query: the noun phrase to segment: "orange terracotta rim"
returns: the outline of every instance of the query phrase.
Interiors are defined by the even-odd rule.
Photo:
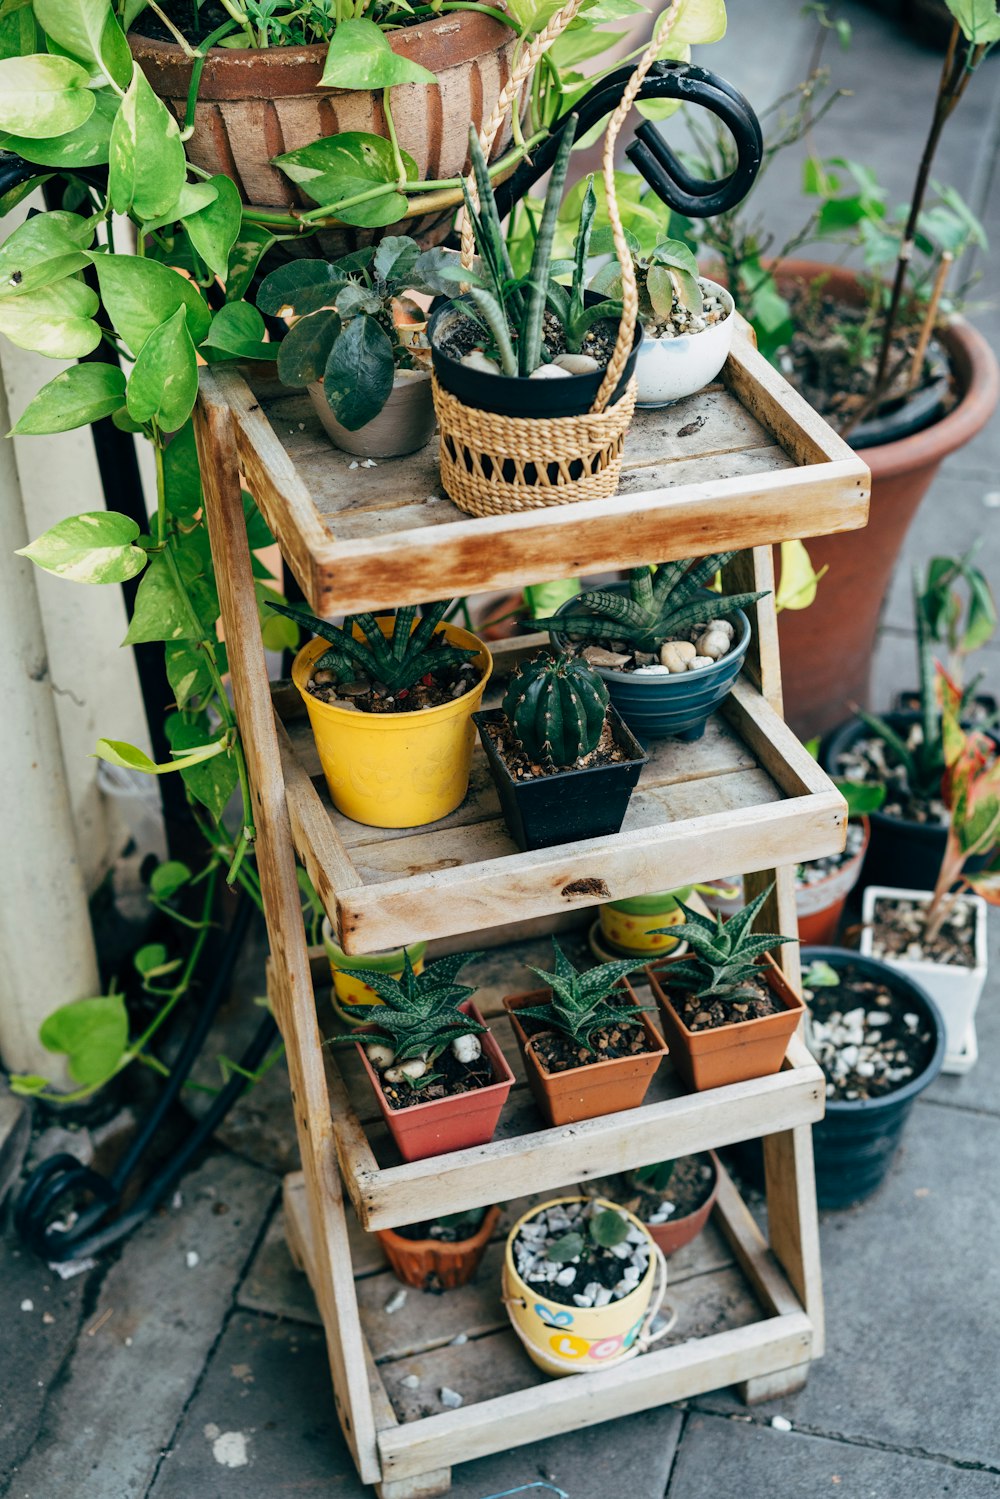
[[[324,69],[329,44],[319,43],[298,47],[257,49],[211,48],[206,57],[198,97],[206,101],[255,99],[268,100],[316,91]],[[480,12],[453,12],[385,35],[393,51],[437,73],[467,64],[516,40],[515,30]],[[156,91],[176,98],[187,94],[193,63],[178,44],[131,33],[128,40],[135,61],[154,75]],[[348,92],[340,89],[323,89],[324,97]]]
[[[654,993],[669,1009],[679,1032],[685,1042],[693,1042],[696,1049],[705,1047],[705,1038],[711,1036],[731,1037],[737,1030],[742,1036],[751,1037],[763,1030],[773,1029],[776,1017],[772,1015],[755,1017],[751,1019],[731,1022],[705,1030],[693,1031],[688,1028],[666,990],[659,982],[656,969],[669,966],[665,964],[649,965],[646,970]],[[801,996],[796,992],[780,967],[768,953],[759,965],[767,970],[769,985],[782,1001],[788,1013],[805,1013],[805,1005]]]
[[[489,1242],[500,1216],[499,1205],[493,1205],[485,1209],[485,1216],[476,1233],[463,1240],[450,1242],[429,1238],[415,1240],[404,1237],[396,1230],[377,1230],[377,1236],[384,1247],[390,1246],[397,1254],[418,1256],[447,1254],[451,1255],[468,1254],[477,1250]]]

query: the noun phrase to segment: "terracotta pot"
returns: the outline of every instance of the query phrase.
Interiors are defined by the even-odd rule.
[[[962,319],[954,319],[939,336],[953,364],[959,400],[953,410],[925,430],[895,442],[864,448],[860,454],[873,471],[870,519],[866,529],[806,541],[815,568],[829,567],[810,608],[780,613],[779,628],[784,696],[788,722],[801,739],[826,732],[842,721],[847,702],[869,705],[871,664],[880,612],[898,555],[911,522],[943,459],[969,442],[988,421],[1000,396],[1000,368],[984,337]],[[809,261],[786,261],[778,277],[782,290],[824,274],[828,289],[847,304],[858,303],[864,295],[853,271]]]
[[[657,1000],[671,1058],[678,1073],[689,1088],[700,1091],[769,1075],[780,1070],[789,1041],[805,1009],[802,998],[794,991],[780,969],[768,958],[761,964],[772,992],[786,1007],[781,1013],[694,1032],[688,1029],[658,979],[656,967],[647,968],[646,973]]]
[[[469,1282],[478,1268],[499,1219],[499,1206],[491,1206],[486,1211],[482,1224],[475,1234],[466,1239],[452,1243],[443,1242],[432,1238],[411,1240],[392,1230],[378,1231],[377,1236],[395,1275],[404,1283],[422,1290],[454,1289]]]
[[[429,370],[397,370],[391,391],[382,409],[371,421],[352,431],[342,426],[331,409],[321,381],[311,383],[307,389],[315,410],[328,437],[342,451],[366,458],[380,458],[404,456],[424,447],[433,433],[435,420]]]
[[[399,1109],[390,1108],[377,1075],[368,1059],[362,1044],[357,1042],[358,1054],[371,1083],[384,1120],[404,1161],[412,1161],[488,1143],[494,1134],[503,1107],[514,1081],[514,1077],[492,1033],[487,1031],[480,1035],[483,1052],[492,1062],[495,1082],[483,1088]],[[483,1017],[472,1001],[466,1001],[458,1008],[483,1023]]]
[[[714,1151],[708,1151],[714,1172],[714,1182],[708,1198],[698,1209],[681,1217],[673,1217],[661,1224],[642,1224],[665,1256],[669,1257],[695,1239],[705,1228],[717,1199],[720,1180],[720,1163]]]
[[[871,822],[867,815],[861,817],[864,833],[863,843],[857,854],[821,881],[811,885],[798,884],[796,888],[797,923],[800,942],[815,945],[834,945],[846,901],[858,882],[871,839]]]
[[[207,172],[230,175],[246,203],[276,209],[316,206],[270,160],[277,155],[345,131],[387,135],[380,91],[318,89],[327,53],[326,43],[306,46],[259,49],[211,48],[201,77],[193,133],[186,145],[189,160]],[[469,124],[483,125],[509,77],[516,36],[512,29],[480,12],[451,14],[385,34],[393,51],[435,72],[439,86],[414,84],[392,89],[392,111],[401,147],[414,158],[420,180],[438,180],[464,174],[470,164],[467,158]],[[154,90],[183,123],[192,63],[178,45],[133,34],[128,37],[132,52]],[[306,239],[304,253],[337,256],[387,234],[405,232],[429,242],[446,234],[454,214],[449,211],[374,231],[347,228]],[[510,128],[501,131],[493,152],[494,159],[508,149]]]
[[[541,1067],[530,1038],[517,1019],[517,1011],[523,1007],[544,1003],[552,992],[546,989],[503,998],[503,1005],[508,1014],[523,1059],[528,1083],[537,1106],[549,1125],[556,1126],[570,1124],[636,1107],[642,1103],[654,1075],[667,1050],[662,1037],[645,1013],[638,1009],[638,1000],[628,981],[623,979],[621,984],[637,1007],[636,1019],[642,1025],[651,1049],[641,1055],[593,1063],[551,1074]]]

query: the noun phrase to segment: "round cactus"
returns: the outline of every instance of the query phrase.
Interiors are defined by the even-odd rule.
[[[521,666],[512,678],[504,698],[503,707],[511,731],[530,759],[566,768],[593,751],[600,741],[608,702],[608,691],[602,679],[580,658],[564,655],[537,657]]]

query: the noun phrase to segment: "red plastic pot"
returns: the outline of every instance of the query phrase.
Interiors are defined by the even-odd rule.
[[[799,941],[803,944],[830,946],[834,945],[846,901],[858,882],[871,837],[871,823],[866,815],[861,820],[864,830],[864,837],[861,849],[851,860],[842,865],[825,879],[812,885],[796,885],[796,901]]]
[[[869,704],[871,666],[880,612],[898,555],[911,522],[943,459],[968,443],[990,419],[1000,397],[1000,368],[986,340],[966,321],[956,317],[939,335],[952,363],[959,399],[957,405],[934,425],[899,441],[864,448],[860,454],[873,473],[870,517],[867,529],[807,540],[806,544],[815,569],[828,568],[813,604],[806,609],[781,611],[779,628],[784,698],[788,722],[801,739],[827,732],[843,720],[847,703]],[[846,304],[858,304],[866,297],[853,271],[816,262],[790,260],[783,263],[777,278],[782,291],[824,275],[827,290]]]
[[[482,1223],[475,1234],[466,1239],[450,1243],[430,1238],[413,1241],[392,1230],[379,1230],[377,1236],[395,1275],[406,1284],[425,1290],[455,1289],[466,1284],[475,1274],[498,1222],[500,1211],[499,1206],[491,1206],[486,1212]]]
[[[515,1079],[492,1033],[487,1031],[480,1035],[483,1053],[492,1063],[495,1081],[486,1087],[400,1109],[392,1109],[386,1099],[377,1074],[368,1059],[360,1041],[357,1049],[372,1086],[385,1122],[404,1161],[414,1161],[487,1143],[492,1139],[503,1107]],[[470,999],[458,1007],[484,1025],[483,1016]]]

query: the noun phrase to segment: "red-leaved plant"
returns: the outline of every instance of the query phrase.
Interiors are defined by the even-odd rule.
[[[963,692],[939,663],[936,672],[935,689],[942,716],[942,731],[946,768],[941,790],[949,810],[949,827],[944,857],[926,919],[924,941],[929,944],[936,937],[959,895],[968,890],[978,894],[991,904],[1000,905],[1000,760],[993,740],[981,731],[964,729],[959,721]],[[975,857],[987,861],[973,873],[966,870],[967,861]]]

